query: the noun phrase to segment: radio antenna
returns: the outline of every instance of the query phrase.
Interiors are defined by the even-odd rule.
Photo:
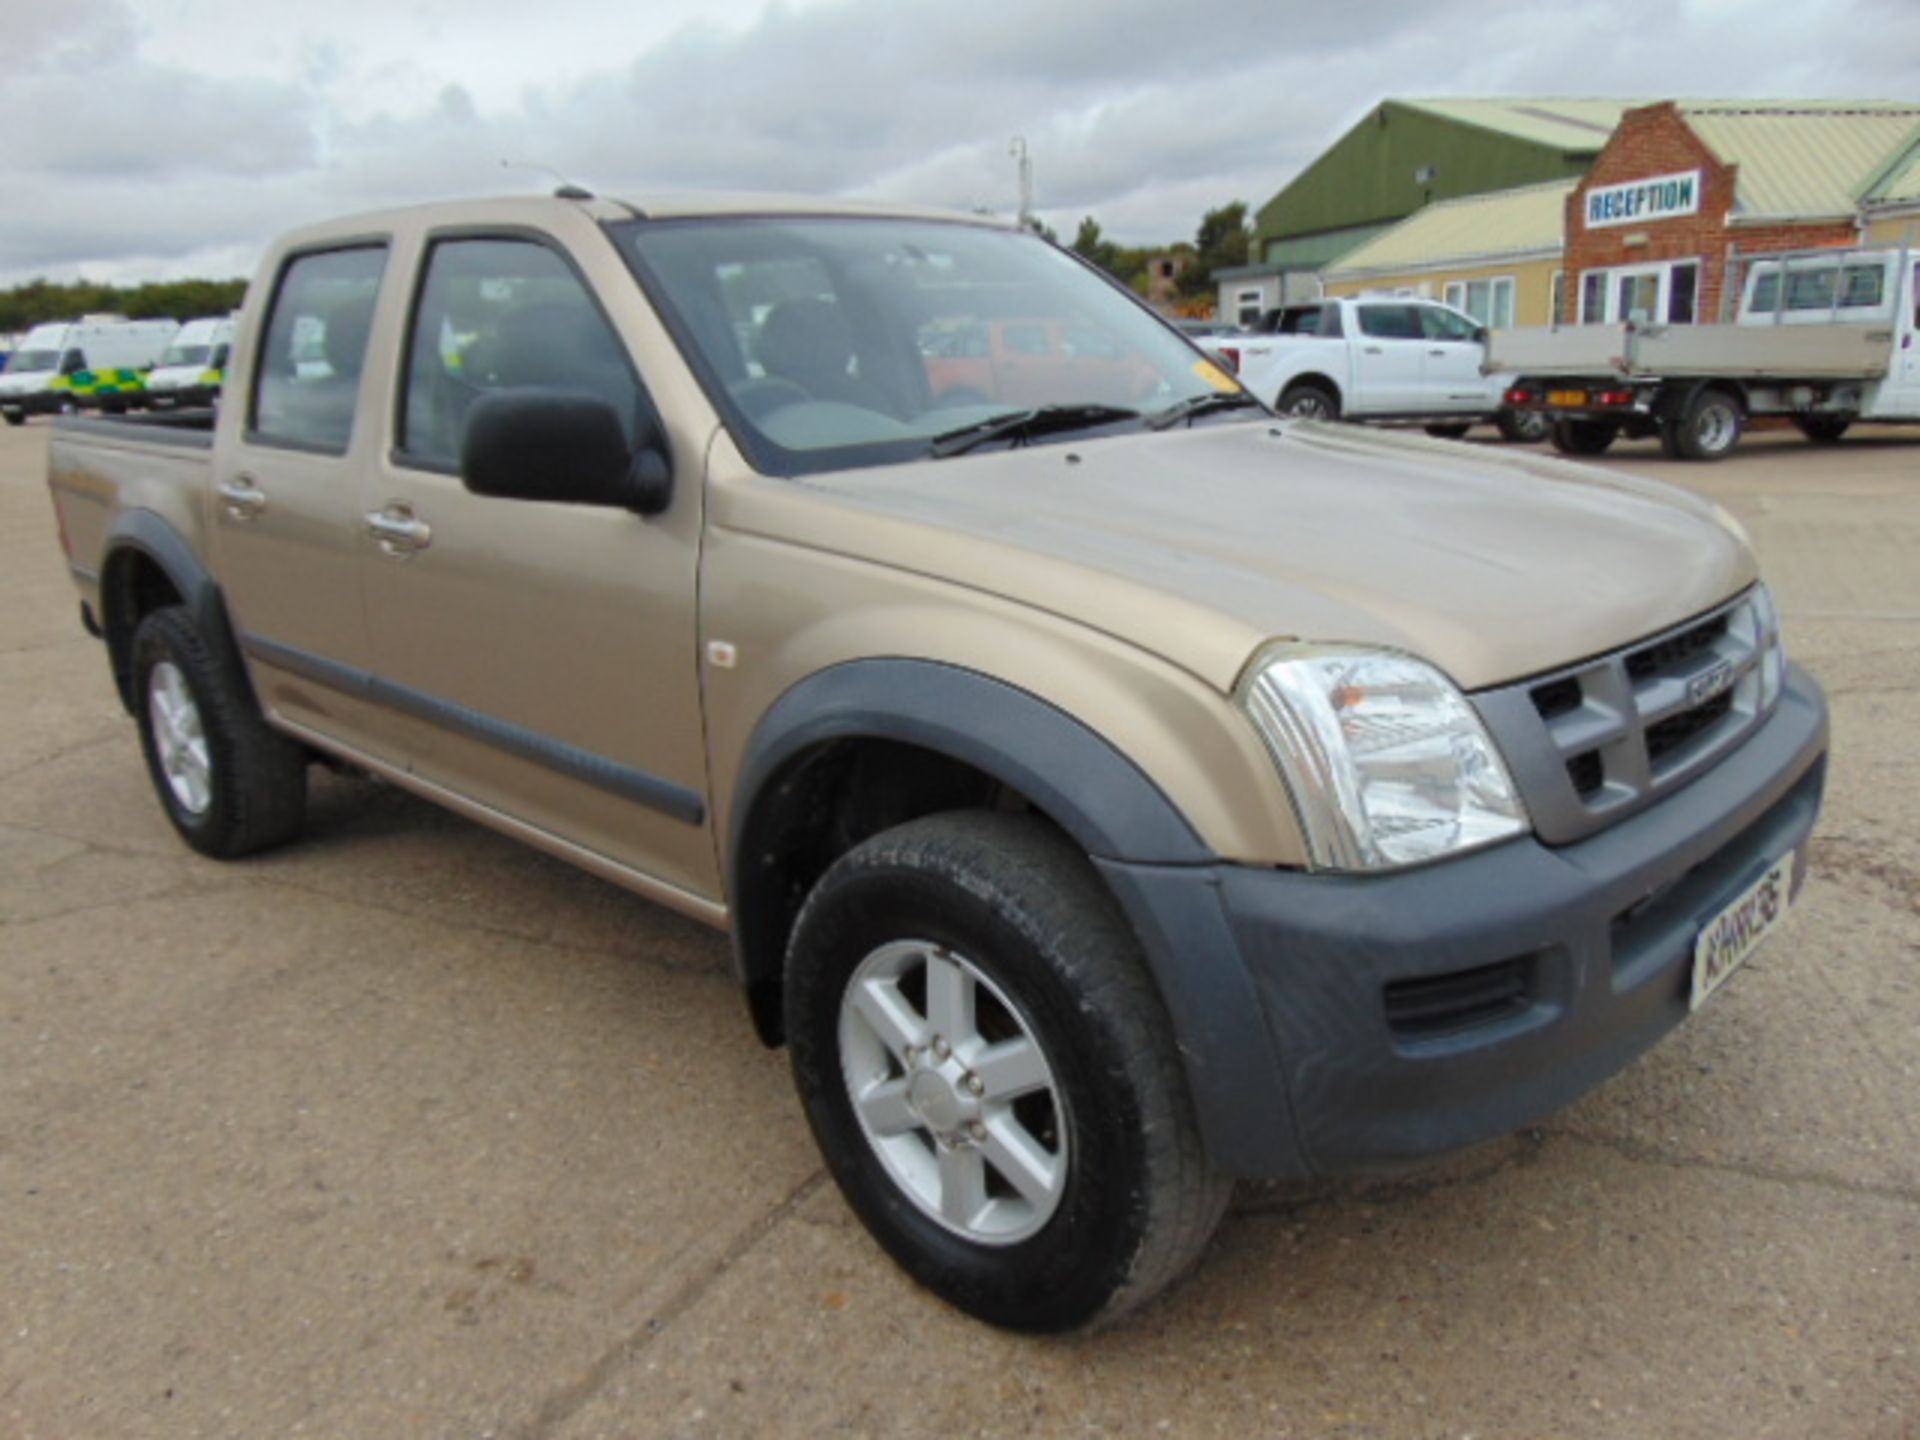
[[[596,198],[593,192],[575,183],[556,168],[539,162],[520,161],[502,158],[499,163],[504,169],[526,169],[550,176],[559,183],[553,193],[556,198],[572,200],[591,200]]]

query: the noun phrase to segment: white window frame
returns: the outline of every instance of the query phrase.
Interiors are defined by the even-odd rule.
[[[1581,283],[1577,298],[1578,308],[1577,323],[1620,323],[1624,317],[1618,315],[1620,280],[1648,276],[1656,277],[1656,318],[1648,323],[1698,323],[1702,284],[1705,275],[1704,262],[1701,257],[1680,257],[1670,260],[1591,269],[1581,272]],[[1693,313],[1689,321],[1670,322],[1667,318],[1672,296],[1674,270],[1691,265],[1695,270]],[[1602,312],[1598,317],[1589,316],[1586,303],[1588,279],[1597,275],[1604,277],[1601,292]]]
[[[1477,323],[1489,329],[1503,329],[1512,327],[1517,303],[1517,278],[1512,275],[1480,276],[1446,282],[1443,295],[1444,304],[1473,317]],[[1471,287],[1483,283],[1487,288],[1487,312],[1484,316],[1475,313],[1469,303]],[[1501,321],[1500,296],[1505,295],[1505,321]]]

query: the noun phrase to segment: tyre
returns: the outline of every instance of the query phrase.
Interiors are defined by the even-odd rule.
[[[1432,437],[1450,440],[1458,440],[1464,438],[1471,429],[1471,425],[1463,423],[1446,423],[1444,424],[1429,424],[1424,427],[1425,433]]]
[[[1613,421],[1569,418],[1555,418],[1551,426],[1551,441],[1555,448],[1565,454],[1585,456],[1596,456],[1602,454],[1612,445],[1618,434],[1618,425]]]
[[[137,719],[148,770],[163,809],[186,844],[214,858],[236,858],[285,841],[297,833],[304,819],[307,755],[304,748],[267,726],[240,678],[221,665],[185,609],[174,605],[154,611],[141,621],[134,635],[132,657]]]
[[[1339,398],[1323,385],[1315,382],[1297,382],[1284,389],[1274,407],[1279,414],[1297,418],[1330,420],[1338,418],[1340,411]]]
[[[1833,444],[1838,442],[1850,427],[1853,417],[1844,415],[1793,416],[1793,422],[1808,440],[1817,444]]]
[[[1722,459],[1737,447],[1744,427],[1744,411],[1738,399],[1728,391],[1708,388],[1695,392],[1662,429],[1663,447],[1678,458],[1693,461],[1712,461]]]
[[[15,427],[25,425],[27,417],[24,412],[16,411],[6,411],[0,413],[4,418],[7,425]]]
[[[961,1310],[998,1326],[1029,1332],[1060,1332],[1119,1317],[1168,1285],[1200,1254],[1224,1210],[1231,1184],[1207,1168],[1165,1012],[1132,936],[1088,860],[1047,824],[1026,816],[957,811],[907,823],[864,842],[834,864],[805,901],[789,950],[784,1002],[794,1076],[816,1140],[847,1201],[884,1248],[915,1279]]]
[[[1502,409],[1496,417],[1495,424],[1503,440],[1509,443],[1537,443],[1548,439],[1552,426],[1551,417],[1542,411]]]

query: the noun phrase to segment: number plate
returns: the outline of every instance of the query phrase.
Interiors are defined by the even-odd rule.
[[[1702,928],[1695,946],[1689,1009],[1698,1009],[1783,921],[1791,904],[1795,856],[1790,852]]]
[[[1549,390],[1547,398],[1549,405],[1556,407],[1585,407],[1588,402],[1588,392],[1581,390]]]

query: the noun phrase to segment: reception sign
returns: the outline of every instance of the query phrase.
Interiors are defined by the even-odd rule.
[[[1695,214],[1700,208],[1700,173],[1698,169],[1618,184],[1596,187],[1588,191],[1585,198],[1585,223],[1589,229],[1668,219]]]

